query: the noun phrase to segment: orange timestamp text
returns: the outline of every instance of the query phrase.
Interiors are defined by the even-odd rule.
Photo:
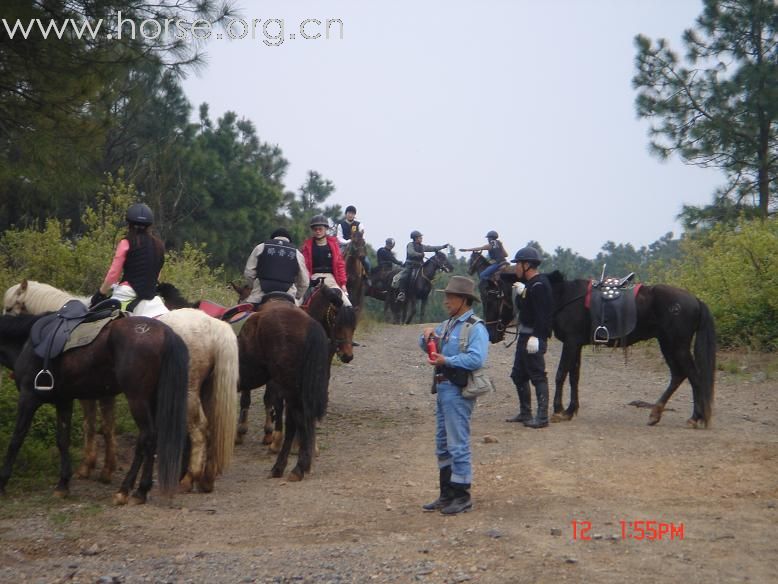
[[[662,522],[651,520],[619,520],[621,531],[621,539],[626,539],[654,541],[669,540],[684,540],[685,530],[683,523]],[[573,540],[592,541],[591,531],[592,525],[591,521],[572,520]]]

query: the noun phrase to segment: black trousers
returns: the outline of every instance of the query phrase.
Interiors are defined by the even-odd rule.
[[[531,335],[527,334],[520,334],[516,346],[515,356],[511,374],[511,378],[517,386],[529,381],[535,385],[539,382],[547,382],[547,375],[545,365],[545,354],[547,347],[547,339],[539,339],[539,349],[537,353],[531,354],[527,353],[527,342]]]

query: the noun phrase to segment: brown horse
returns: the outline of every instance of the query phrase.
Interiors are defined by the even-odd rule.
[[[186,417],[189,356],[185,343],[169,327],[157,321],[143,317],[122,318],[108,322],[91,344],[66,351],[51,361],[49,368],[57,381],[53,390],[43,391],[35,388],[35,378],[44,365],[28,340],[33,325],[41,316],[6,316],[0,317],[0,364],[13,369],[19,395],[16,424],[0,474],[0,493],[4,493],[15,460],[38,408],[45,403],[55,404],[57,412],[57,443],[60,453],[60,477],[54,493],[63,496],[67,494],[72,473],[69,452],[73,399],[98,399],[124,392],[139,432],[132,464],[113,502],[126,504],[142,465],[142,472],[138,488],[132,495],[132,502],[143,504],[152,485],[152,475],[155,453],[158,461],[158,477],[162,493],[172,493],[179,482],[186,437]]]
[[[439,270],[448,273],[453,272],[453,267],[446,255],[442,251],[438,251],[432,256],[426,260],[417,272],[416,278],[408,283],[406,299],[402,301],[397,301],[397,291],[393,289],[384,302],[389,303],[396,324],[410,324],[416,312],[416,303],[420,300],[419,323],[424,322],[424,316],[429,295],[432,290],[432,283]]]
[[[226,469],[232,459],[237,413],[236,393],[238,369],[237,341],[229,325],[209,317],[203,312],[189,308],[182,308],[160,316],[159,320],[171,327],[184,341],[189,351],[190,361],[187,420],[190,443],[188,466],[181,482],[180,491],[190,491],[196,486],[203,492],[212,492],[216,477]],[[9,288],[5,296],[5,310],[15,314],[36,314],[57,309],[75,296],[46,284],[25,280],[20,284]],[[97,464],[97,403],[93,400],[80,400],[84,415],[84,449],[82,461],[75,475],[87,479]],[[99,400],[102,423],[101,431],[105,442],[105,460],[98,480],[109,483],[116,466],[116,449],[114,407],[114,397],[110,396]],[[163,290],[171,297],[170,302],[189,305],[172,284],[160,285],[160,294]]]
[[[362,231],[355,231],[351,236],[350,242],[345,250],[344,257],[346,267],[347,279],[347,289],[350,300],[355,310],[359,311],[364,302],[366,277],[367,275],[363,263],[366,253],[366,246]]]
[[[330,366],[329,341],[321,325],[293,303],[282,300],[270,300],[263,303],[246,321],[238,336],[240,367],[239,391],[247,391],[274,381],[274,391],[285,406],[285,421],[286,431],[283,443],[271,473],[273,477],[281,477],[286,467],[293,439],[297,437],[300,444],[297,464],[288,476],[291,481],[302,480],[306,472],[310,471],[315,435],[315,423],[325,415],[327,406]]]

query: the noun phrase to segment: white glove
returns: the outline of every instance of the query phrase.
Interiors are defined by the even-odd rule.
[[[539,341],[537,337],[531,336],[527,342],[527,354],[534,354],[538,352],[539,348]]]
[[[521,282],[517,281],[512,286],[512,293],[511,295],[513,304],[515,307],[517,298],[523,294],[526,288],[525,284]]]

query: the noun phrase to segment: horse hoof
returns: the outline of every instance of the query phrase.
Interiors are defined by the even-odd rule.
[[[183,477],[179,483],[178,490],[179,493],[188,493],[192,491],[193,485],[193,480],[190,473]]]
[[[281,478],[283,475],[283,470],[278,469],[274,467],[271,471],[271,478]]]
[[[287,480],[290,482],[298,482],[303,480],[303,475],[302,471],[298,471],[297,469],[293,469],[290,473]]]
[[[241,434],[237,434],[234,440],[234,444],[237,445],[242,445],[244,441],[244,436]]]
[[[146,503],[146,500],[145,496],[140,495],[136,493],[135,493],[130,497],[129,501],[129,505],[141,505]]]
[[[98,479],[99,482],[105,484],[110,484],[112,479],[112,471],[108,470],[104,470],[99,474]]]
[[[273,436],[272,432],[269,432],[265,433],[262,439],[262,444],[265,445],[269,445],[271,444],[273,440]]]
[[[54,493],[53,494],[55,498],[63,499],[68,497],[69,493],[70,492],[66,489],[55,489]]]
[[[694,429],[698,429],[701,427],[698,420],[693,419],[695,418],[691,418],[686,421],[686,426],[689,428]]]
[[[126,505],[128,501],[128,498],[126,494],[119,492],[113,495],[113,504],[116,505]]]
[[[76,478],[83,480],[88,480],[90,476],[91,470],[88,466],[82,464],[75,473]]]
[[[213,492],[215,480],[211,478],[203,478],[198,481],[198,487],[200,492],[205,493],[209,493]]]

